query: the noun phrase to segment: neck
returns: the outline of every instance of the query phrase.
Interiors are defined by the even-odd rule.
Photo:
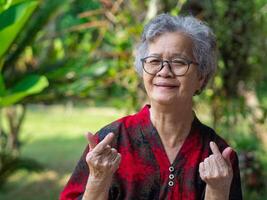
[[[194,116],[193,112],[192,111],[192,103],[190,103],[186,105],[181,106],[173,105],[164,105],[153,102],[151,102],[151,106],[150,110],[151,116],[151,120],[153,124],[157,130],[161,138],[163,143],[171,148],[181,144],[190,132],[191,126]]]

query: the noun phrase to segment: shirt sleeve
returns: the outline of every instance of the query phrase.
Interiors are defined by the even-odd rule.
[[[82,199],[82,198],[87,181],[89,173],[88,167],[86,161],[86,156],[89,150],[89,147],[87,146],[83,153],[83,154],[77,164],[68,182],[64,188],[60,195],[60,200],[77,200]]]
[[[243,199],[242,195],[241,182],[240,175],[239,164],[238,157],[236,153],[233,153],[231,156],[231,160],[233,171],[233,179],[231,184],[230,195],[229,200],[241,200]]]

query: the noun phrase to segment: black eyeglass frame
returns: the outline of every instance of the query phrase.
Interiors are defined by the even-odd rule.
[[[184,58],[182,57],[175,57],[176,60],[178,58],[186,62],[187,66],[187,68],[185,72],[185,73],[178,75],[177,75],[173,72],[171,62],[172,64],[172,59],[171,61],[167,60],[163,60],[162,58],[155,56],[147,56],[147,57],[141,58],[140,61],[142,62],[142,66],[145,72],[151,75],[155,75],[162,70],[164,66],[164,62],[166,62],[167,63],[170,70],[175,76],[184,76],[188,71],[191,64],[194,64],[199,65],[199,63],[197,62],[192,61]],[[155,73],[150,73],[146,70],[144,64],[145,66],[146,60],[148,58],[155,58],[159,59],[161,63],[160,62],[160,66],[159,70]]]

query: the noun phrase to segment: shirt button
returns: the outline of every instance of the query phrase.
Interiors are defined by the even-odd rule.
[[[173,181],[169,181],[168,184],[170,187],[174,185],[174,182]]]
[[[174,167],[172,166],[170,166],[169,169],[170,172],[173,172],[174,171]]]
[[[174,175],[172,174],[170,174],[169,177],[169,179],[174,179]]]

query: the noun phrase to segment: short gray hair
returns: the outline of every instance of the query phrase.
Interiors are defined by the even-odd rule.
[[[180,32],[185,34],[191,38],[193,43],[193,53],[196,60],[199,63],[198,68],[200,75],[204,78],[204,82],[200,92],[205,88],[208,82],[216,71],[217,65],[216,39],[214,34],[212,30],[205,24],[201,21],[191,16],[172,16],[168,14],[162,14],[157,16],[148,23],[144,28],[140,44],[137,47],[135,57],[135,64],[136,70],[141,77],[143,72],[142,64],[140,59],[148,55],[148,46],[151,41],[152,43],[154,39],[165,33],[170,32]]]

